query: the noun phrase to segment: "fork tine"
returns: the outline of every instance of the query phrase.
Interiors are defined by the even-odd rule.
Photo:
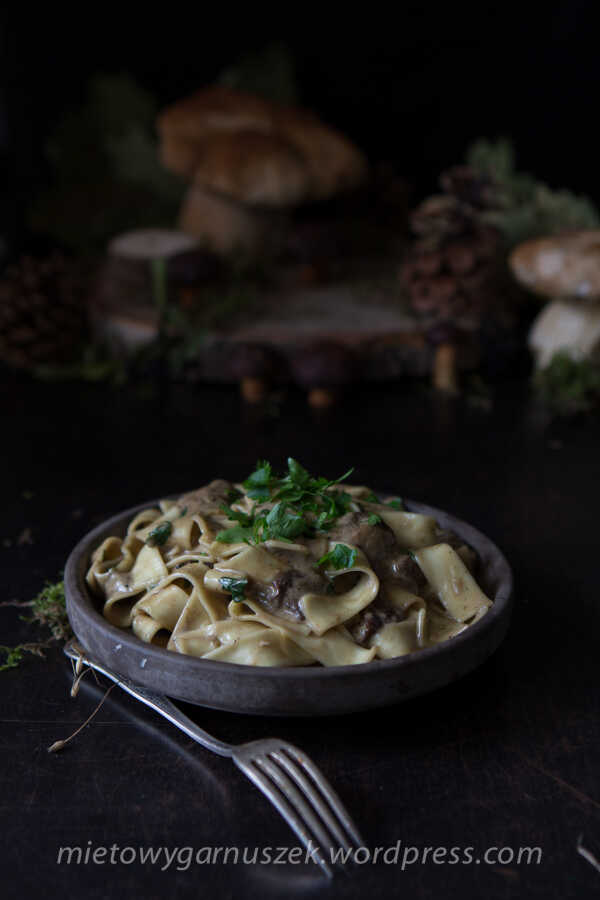
[[[287,748],[284,744],[280,750],[275,750],[270,753],[270,758],[275,759],[278,764],[284,768],[288,774],[302,790],[311,804],[317,811],[326,824],[335,839],[344,850],[352,851],[352,846],[342,828],[336,814],[336,809],[331,807],[324,799],[318,787],[302,770],[299,764],[285,752]]]
[[[333,874],[331,869],[317,845],[314,845],[310,834],[305,824],[300,816],[275,784],[257,767],[234,757],[234,760],[238,766],[264,795],[268,798],[290,826],[302,843],[309,851],[312,858],[329,878],[333,878]]]
[[[285,743],[281,746],[289,756],[302,766],[309,774],[337,816],[356,845],[360,847],[366,846],[364,841],[339,797],[320,771],[309,757],[292,744]]]
[[[316,814],[312,804],[312,798],[308,798],[309,802],[305,798],[282,768],[278,766],[266,756],[260,756],[253,761],[279,788],[287,800],[300,815],[313,834],[319,847],[323,849],[331,847],[331,839],[322,823]]]

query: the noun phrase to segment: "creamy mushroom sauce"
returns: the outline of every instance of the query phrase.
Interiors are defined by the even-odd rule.
[[[191,656],[255,666],[345,665],[402,656],[452,638],[484,616],[492,603],[476,582],[477,557],[473,550],[452,533],[441,529],[432,517],[407,511],[398,497],[378,497],[368,487],[346,484],[350,473],[331,481],[315,478],[291,458],[285,475],[276,476],[269,463],[259,463],[245,482],[236,485],[221,479],[135,515],[124,538],[108,537],[95,551],[86,577],[91,590],[103,600],[103,614],[114,625],[132,630],[141,639]]]

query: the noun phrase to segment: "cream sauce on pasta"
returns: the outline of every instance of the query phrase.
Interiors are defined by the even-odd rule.
[[[125,537],[107,537],[93,554],[87,577],[89,587],[103,602],[103,615],[114,625],[131,630],[142,640],[181,653],[238,664],[268,666],[346,665],[405,655],[452,638],[486,613],[491,603],[475,580],[476,555],[451,532],[443,532],[432,517],[406,511],[394,498],[378,498],[366,487],[333,484],[319,489],[314,510],[309,502],[297,513],[293,490],[291,503],[278,502],[276,489],[261,499],[247,486],[216,480],[201,488],[141,512],[129,523]],[[325,516],[330,498],[339,496],[335,513]],[[294,538],[284,538],[285,529],[294,528]]]

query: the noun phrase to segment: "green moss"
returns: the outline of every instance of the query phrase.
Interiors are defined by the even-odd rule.
[[[54,583],[46,582],[44,587],[31,602],[16,605],[26,606],[32,610],[32,617],[22,617],[27,623],[49,629],[51,636],[45,640],[25,643],[14,646],[0,645],[0,672],[17,667],[22,662],[25,652],[40,656],[44,655],[44,649],[56,641],[67,641],[73,634],[67,617],[64,584],[62,580]]]
[[[565,350],[555,353],[548,365],[534,375],[534,386],[543,401],[558,415],[569,415],[590,411],[600,403],[600,366],[586,359],[580,360],[573,359]]]

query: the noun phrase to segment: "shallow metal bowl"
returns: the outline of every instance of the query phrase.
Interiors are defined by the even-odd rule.
[[[111,625],[101,614],[98,602],[86,587],[85,576],[93,550],[109,535],[124,536],[128,524],[136,513],[158,503],[152,501],[127,510],[111,518],[87,534],[71,552],[65,570],[65,585],[68,615],[75,635],[85,649],[112,670],[148,688],[181,700],[216,709],[256,715],[311,716],[347,713],[393,704],[433,690],[457,679],[474,669],[493,653],[505,636],[511,612],[512,572],[501,551],[485,536],[468,524],[432,507],[406,501],[408,510],[434,516],[442,528],[452,530],[478,552],[481,563],[477,580],[494,603],[485,616],[462,633],[442,643],[402,657],[348,666],[320,667],[254,667],[191,657],[144,643],[131,632]]]

